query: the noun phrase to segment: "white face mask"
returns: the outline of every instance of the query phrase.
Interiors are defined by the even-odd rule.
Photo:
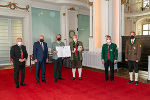
[[[107,40],[107,43],[111,43],[111,40]]]
[[[17,43],[19,47],[20,46],[22,45],[22,42],[19,42]]]
[[[74,38],[73,41],[76,42],[77,40],[77,38]]]

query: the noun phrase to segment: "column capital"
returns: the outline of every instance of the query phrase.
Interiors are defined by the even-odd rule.
[[[93,2],[89,2],[89,6],[93,6]]]
[[[121,0],[121,3],[122,5],[125,4],[125,0]]]

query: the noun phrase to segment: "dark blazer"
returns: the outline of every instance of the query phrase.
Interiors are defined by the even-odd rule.
[[[33,48],[33,57],[34,61],[36,58],[39,62],[40,61],[48,59],[48,50],[47,43],[43,42],[43,44],[44,50],[43,50],[39,41],[38,41],[34,43]]]
[[[25,62],[22,62],[22,63],[18,60],[21,59],[21,50],[19,46],[17,45],[15,45],[11,47],[10,54],[11,59],[13,59],[13,63],[16,64],[25,64]],[[23,58],[27,58],[26,59],[28,58],[28,54],[26,50],[26,48],[23,44],[21,47],[23,52]]]

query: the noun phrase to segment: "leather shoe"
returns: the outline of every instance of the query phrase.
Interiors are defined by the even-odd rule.
[[[19,88],[19,85],[16,85],[16,88]]]
[[[135,81],[135,85],[139,85],[138,81]]]
[[[64,80],[66,79],[60,78],[57,79],[60,80]]]
[[[38,82],[37,80],[36,84],[40,84],[39,80]]]
[[[129,84],[133,83],[133,81],[129,80],[128,83]]]
[[[75,80],[75,77],[72,77],[72,80]]]
[[[79,76],[79,80],[82,80],[81,76],[80,78]]]
[[[57,79],[55,79],[55,83],[57,83]]]
[[[26,84],[22,83],[19,84],[22,86],[28,86]]]
[[[46,80],[42,80],[42,82],[47,83],[47,81]]]
[[[111,80],[111,82],[114,82],[114,80]]]

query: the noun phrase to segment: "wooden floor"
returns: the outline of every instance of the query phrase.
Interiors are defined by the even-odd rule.
[[[124,68],[119,68],[121,69],[115,70],[115,76],[122,77],[128,79],[129,79],[129,76],[128,69]],[[150,84],[150,81],[146,80],[148,79],[148,72],[146,71],[139,71],[139,82],[146,83],[146,84]],[[88,70],[96,71],[97,72],[104,73],[104,70],[96,69],[88,67],[82,67]],[[11,65],[7,66],[0,66],[0,70],[7,69],[11,69],[14,67]]]
[[[129,74],[128,69],[124,68],[119,68],[121,69],[115,70],[115,76],[122,77],[128,79],[129,79]],[[148,72],[146,71],[141,71],[140,69],[139,74],[139,82],[146,83],[146,84],[150,84],[150,81],[146,80],[148,79]],[[83,67],[86,69],[98,72],[104,73],[104,70],[96,69],[95,69],[88,67]]]

